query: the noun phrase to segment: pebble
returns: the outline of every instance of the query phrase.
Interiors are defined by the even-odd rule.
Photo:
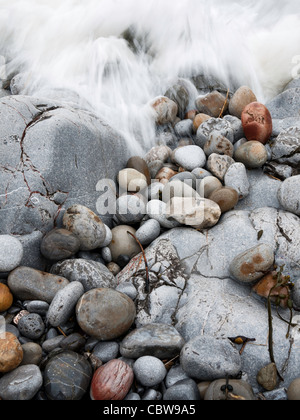
[[[32,342],[27,342],[29,343],[25,343],[22,345],[23,353],[23,358],[21,364],[21,366],[26,365],[39,365],[42,359],[42,348],[39,344]]]
[[[201,96],[197,98],[195,102],[196,106],[196,107],[200,113],[206,114],[216,118],[219,117],[223,109],[225,110],[222,112],[226,112],[228,108],[228,101],[226,101],[226,97],[217,91],[213,91],[205,96]]]
[[[222,181],[223,181],[228,169],[231,165],[235,163],[235,161],[230,156],[213,153],[209,157],[207,163],[207,168],[211,173]]]
[[[239,201],[239,196],[238,192],[234,189],[230,187],[222,187],[212,192],[208,198],[212,201],[219,205],[220,208],[222,213],[223,214],[235,208]]]
[[[195,116],[193,120],[193,129],[194,133],[196,133],[200,126],[202,124],[206,121],[210,119],[212,117],[206,114],[200,113]]]
[[[125,225],[121,225],[112,229],[112,240],[109,246],[111,253],[113,262],[118,263],[118,258],[122,255],[127,255],[130,259],[132,258],[141,252],[141,250],[138,244],[134,238],[130,234],[126,233],[129,232],[136,236],[136,231],[133,227]]]
[[[152,162],[150,162],[148,163],[148,167],[150,172],[151,178],[152,180],[156,178],[156,176],[160,170],[164,167],[164,162],[160,160],[156,160]]]
[[[200,197],[194,189],[187,182],[183,182],[179,180],[171,180],[165,186],[162,192],[162,201],[166,203],[168,203],[172,198],[177,197],[189,197],[200,198]]]
[[[294,176],[287,179],[282,183],[278,191],[278,199],[282,207],[287,211],[295,214],[300,217],[300,175]]]
[[[118,285],[115,290],[120,292],[126,295],[131,299],[134,301],[136,299],[137,295],[137,291],[135,287],[132,283],[128,282],[125,282]]]
[[[272,391],[276,388],[278,383],[278,379],[277,368],[275,363],[271,363],[264,367],[260,370],[257,376],[257,382],[267,391]]]
[[[192,136],[193,132],[193,123],[191,120],[187,119],[179,122],[175,125],[174,130],[176,134],[179,138],[189,137]]]
[[[101,256],[102,258],[106,265],[107,264],[108,264],[112,262],[112,257],[110,248],[107,246],[101,249]]]
[[[65,337],[64,337],[60,343],[60,347],[64,349],[64,350],[68,350],[76,352],[80,352],[84,347],[86,343],[85,339],[81,334],[77,333],[73,333]]]
[[[198,336],[186,343],[181,352],[180,359],[181,366],[188,376],[196,380],[205,381],[211,381],[224,378],[226,375],[235,376],[241,371],[241,358],[238,351],[234,348],[228,340],[221,340],[208,336]]]
[[[46,319],[49,324],[54,327],[58,327],[66,323],[72,315],[74,311],[76,305],[79,299],[84,293],[84,288],[81,282],[72,282],[60,291],[59,290],[52,301],[48,311]]]
[[[152,387],[158,385],[165,379],[167,372],[166,368],[161,360],[155,357],[151,356],[143,356],[138,358],[134,364],[133,369],[135,376],[136,380],[143,386],[148,387]]]
[[[169,388],[178,382],[186,379],[190,379],[186,373],[185,373],[180,364],[176,364],[178,365],[173,365],[168,372],[168,373],[165,379],[165,384],[166,388]]]
[[[104,363],[106,363],[110,361],[110,360],[117,359],[119,352],[119,345],[117,342],[111,341],[112,342],[105,341],[107,342],[101,342],[96,345],[93,350],[92,354],[98,358]]]
[[[84,357],[77,353],[69,351],[65,351],[51,358],[46,365],[44,372],[44,386],[47,397],[51,400],[73,401],[80,400],[88,390],[92,376],[92,369],[90,363]]]
[[[167,182],[177,174],[178,173],[171,168],[167,167],[164,166],[156,175],[155,179],[161,184],[165,185]]]
[[[0,380],[0,398],[4,400],[13,401],[27,401],[32,400],[41,388],[43,384],[43,377],[41,372],[38,366],[34,365],[25,365],[17,368],[13,371],[3,376]]]
[[[77,303],[76,310],[76,315],[77,321],[81,328],[85,333],[102,341],[111,341],[121,336],[127,332],[135,320],[136,314],[136,310],[135,305],[129,297],[112,289],[105,289],[94,289],[84,294]]]
[[[9,332],[5,332],[0,334],[0,373],[6,373],[11,371],[15,369],[19,366],[22,361],[23,357],[23,350],[21,345],[19,341],[15,335]],[[1,383],[1,377],[0,380]]]
[[[129,168],[134,169],[141,173],[145,176],[147,180],[147,184],[150,185],[151,181],[151,177],[148,165],[144,159],[138,156],[134,156],[130,158],[127,163],[126,168]]]
[[[85,292],[94,288],[105,287],[115,287],[116,283],[115,277],[108,269],[105,265],[99,262],[90,260],[80,259],[73,259],[69,260],[65,260],[57,263],[51,267],[51,271],[53,274],[60,275],[67,279],[71,282],[80,282],[83,286]]]
[[[172,150],[167,146],[162,145],[160,146],[155,146],[148,151],[144,158],[144,159],[148,165],[155,162],[157,166],[158,162],[163,162],[163,163],[167,162],[170,157],[172,153]]]
[[[294,380],[290,385],[287,392],[287,397],[289,401],[295,401],[300,400],[300,378],[298,378]]]
[[[135,359],[144,356],[154,356],[161,360],[168,359],[170,360],[179,354],[184,344],[184,340],[177,330],[172,326],[164,324],[149,324],[134,330],[125,337],[122,342],[120,348],[120,352],[123,357]]]
[[[186,112],[189,102],[189,93],[186,86],[185,86],[183,81],[182,80],[178,80],[178,82],[168,89],[166,93],[165,92],[165,96],[172,100],[177,104],[178,108],[178,114],[180,118],[183,118]]]
[[[210,200],[199,198],[201,199],[178,197],[174,197],[168,204],[166,209],[166,213],[168,217],[174,219],[179,223],[183,225],[192,227],[199,230],[204,229],[215,226],[218,222],[221,216],[221,210],[218,204]]]
[[[193,379],[190,378],[179,381],[167,389],[163,395],[163,399],[166,401],[195,401],[200,400],[200,395],[197,384]]]
[[[39,314],[35,314],[33,313],[31,314],[25,315],[19,320],[18,324],[18,328],[21,335],[32,340],[37,340],[44,334],[45,330],[45,325],[42,318]]]
[[[156,220],[152,219],[150,219],[143,223],[140,227],[136,232],[136,237],[143,246],[149,245],[151,243],[160,235],[161,229],[160,223]]]
[[[225,121],[229,122],[230,125],[233,131],[233,140],[231,139],[233,144],[234,144],[242,138],[244,137],[244,133],[242,124],[241,119],[232,115],[225,115],[224,118]]]
[[[232,143],[225,137],[219,134],[212,132],[214,133],[211,133],[208,140],[205,144],[203,149],[206,155],[209,156],[214,153],[221,155],[226,155],[232,157],[233,157],[234,151],[234,147]]]
[[[229,384],[232,388],[232,394],[243,398],[247,401],[252,401],[256,400],[255,396],[251,387],[247,382],[240,380],[230,379]],[[226,379],[221,379],[212,382],[208,388],[205,394],[204,401],[222,401],[226,400],[226,395],[222,389],[222,387],[226,386]]]
[[[225,137],[233,143],[234,141],[234,131],[229,121],[219,118],[210,118],[210,119],[201,124],[197,131],[195,142],[199,147],[203,148],[209,138],[210,134],[214,132]]]
[[[242,114],[246,106],[252,103],[257,101],[257,98],[251,89],[247,86],[241,86],[235,93],[231,99],[229,105],[229,113],[234,116],[239,117],[237,118],[241,119]]]
[[[7,311],[12,305],[13,303],[13,296],[8,287],[4,284],[0,283],[0,313],[3,312]]]
[[[42,316],[45,316],[47,313],[49,309],[49,304],[46,302],[44,301],[35,300],[31,301],[24,303],[24,305],[27,311],[31,313],[36,313]]]
[[[134,380],[134,373],[130,366],[126,363],[120,360],[111,360],[96,371],[93,376],[90,391],[90,396],[92,400],[101,401],[116,401],[123,400],[129,392]]]
[[[266,106],[258,102],[253,102],[246,106],[243,111],[241,118],[244,131],[246,137],[248,141],[257,141],[265,145],[270,139],[273,131],[272,118],[270,113]]]
[[[225,186],[233,188],[237,191],[239,195],[239,199],[241,200],[245,198],[249,195],[250,191],[250,184],[247,173],[247,170],[244,164],[240,162],[238,162],[231,165],[228,169],[226,173],[224,178],[224,182]]]
[[[178,110],[178,105],[172,100],[165,96],[159,96],[150,102],[150,106],[154,109],[155,120],[158,125],[162,125],[170,123],[173,124],[175,121],[177,116]]]
[[[180,181],[184,182],[190,186],[194,189],[198,188],[197,187],[197,176],[190,172],[184,171],[185,172],[181,172],[172,177],[170,181],[180,180]]]
[[[188,146],[181,147],[175,150],[173,155],[174,157],[174,161],[180,166],[184,168],[188,171],[191,171],[199,167],[204,167],[206,163],[206,156],[204,152],[201,148],[197,146],[192,145]]]
[[[243,283],[252,283],[262,278],[272,267],[274,263],[274,250],[267,244],[260,244],[238,255],[231,263],[229,268],[231,274],[234,279]]]
[[[192,172],[193,176],[194,174],[198,180],[201,180],[209,176],[212,176],[211,172],[210,172],[203,168],[195,168]]]
[[[148,202],[147,207],[147,213],[150,218],[155,220],[159,222],[161,227],[164,228],[168,229],[172,229],[180,226],[180,223],[175,220],[170,220],[168,219],[169,215],[167,215],[167,204],[162,201],[158,200],[152,200]]]
[[[105,226],[101,219],[93,212],[88,208],[79,204],[75,204],[67,209],[63,217],[63,227],[70,231],[77,236],[80,242],[80,251],[90,251],[101,247],[106,239],[106,231]]]
[[[148,200],[158,200],[161,198],[163,187],[164,189],[164,184],[160,182],[158,182],[158,180],[154,182],[148,187]]]
[[[8,235],[0,235],[0,272],[9,272],[13,270],[20,265],[24,254],[23,247],[22,243],[15,237]]]
[[[140,191],[143,191],[148,185],[147,179],[145,175],[135,169],[129,168],[125,168],[118,173],[118,178],[117,176],[119,186],[121,190],[121,192],[129,192],[136,193]]]
[[[234,159],[239,162],[243,163],[247,169],[254,169],[261,168],[268,160],[268,155],[266,147],[261,143],[257,141],[248,141],[239,147],[235,152]]]
[[[42,345],[42,350],[47,353],[51,353],[54,350],[62,346],[61,345],[61,344],[65,336],[61,335],[59,336],[58,336],[45,340]]]
[[[146,213],[146,206],[143,198],[136,195],[125,195],[118,198],[116,204],[116,215],[120,223],[127,225],[136,224],[142,220]]]
[[[81,245],[78,237],[71,232],[65,229],[55,229],[46,234],[42,241],[41,246],[41,252],[45,258],[53,261],[57,261],[69,258],[74,255],[79,251]]]
[[[14,296],[21,300],[40,300],[51,303],[57,291],[69,284],[69,281],[65,278],[37,270],[27,267],[20,267],[11,272],[8,278],[8,285]]]
[[[206,198],[207,198],[216,190],[223,187],[221,186],[223,186],[221,182],[218,178],[211,176],[207,176],[201,181],[200,186],[198,191],[201,197]]]
[[[282,296],[284,297],[280,301],[280,305],[283,309],[287,308],[289,296],[288,298],[288,291],[286,287],[275,287],[277,283],[277,273],[274,271],[263,276],[263,277],[258,283],[253,286],[252,290],[257,296],[266,300],[268,299],[272,289],[272,295],[271,302],[276,303],[277,297]]]

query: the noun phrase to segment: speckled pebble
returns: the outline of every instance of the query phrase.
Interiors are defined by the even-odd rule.
[[[18,324],[18,328],[20,332],[20,334],[27,338],[34,340],[37,340],[44,334],[45,330],[45,325],[42,318],[39,314],[31,313],[33,314],[26,315],[21,318]]]
[[[15,237],[8,235],[0,235],[0,272],[9,272],[13,270],[18,267],[22,260],[24,251],[23,250],[23,246],[19,239]]]
[[[150,356],[143,356],[136,360],[135,365],[134,363],[133,369],[135,376],[137,380],[142,386],[151,387],[155,386],[161,383],[164,379],[166,377],[167,371],[162,361],[156,357]]]

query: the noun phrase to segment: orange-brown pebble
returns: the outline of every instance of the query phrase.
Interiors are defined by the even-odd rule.
[[[272,118],[270,113],[268,109],[262,104],[258,102],[253,102],[246,106],[242,113],[241,119],[245,135],[248,141],[256,141],[260,142],[265,145],[269,140],[272,134],[273,129]]]
[[[206,114],[201,113],[196,115],[193,121],[193,127],[195,134],[202,123],[203,124],[206,121],[212,117]]]
[[[23,358],[23,350],[21,344],[17,338],[14,334],[7,332],[3,332],[5,333],[0,333],[0,373],[6,373],[11,371],[18,367],[21,363]]]
[[[275,272],[270,272],[259,281],[252,289],[256,294],[266,299],[268,299],[270,293],[272,289],[276,286],[277,282],[277,273]],[[288,288],[279,286],[272,291],[272,302],[276,301],[277,297],[282,296],[286,296],[286,298],[280,300],[280,306],[284,308],[287,308],[288,300],[289,296],[288,295]]]
[[[7,311],[12,305],[13,301],[13,296],[9,288],[5,285],[1,283],[0,284],[0,313],[3,312]]]

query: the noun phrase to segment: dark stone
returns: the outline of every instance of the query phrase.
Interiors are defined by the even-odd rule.
[[[57,261],[69,258],[78,252],[80,248],[80,242],[78,238],[74,234],[69,231],[65,229],[55,229],[51,231],[43,238],[41,246],[41,252],[44,256],[46,258],[53,261]]]
[[[33,340],[37,340],[44,334],[45,330],[45,325],[40,315],[39,314],[31,313],[33,314],[26,315],[22,317],[18,323],[18,328],[20,332],[20,334],[27,338],[29,338]]]
[[[44,386],[47,397],[51,400],[59,400],[68,401],[81,400],[84,395],[87,391],[91,381],[93,372],[90,363],[82,356],[74,352],[66,351],[59,354],[50,359],[45,368],[44,375]]]

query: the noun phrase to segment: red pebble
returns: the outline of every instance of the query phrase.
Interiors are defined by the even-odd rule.
[[[265,145],[267,143],[271,136],[273,128],[272,119],[271,115],[268,109],[262,104],[258,102],[253,102],[246,106],[243,111],[241,118],[244,131],[246,137],[248,141],[258,141]]]
[[[101,401],[120,401],[124,399],[128,393],[133,383],[134,377],[133,371],[128,364],[120,360],[114,359],[97,369],[92,380],[90,392],[90,396],[92,400]]]

